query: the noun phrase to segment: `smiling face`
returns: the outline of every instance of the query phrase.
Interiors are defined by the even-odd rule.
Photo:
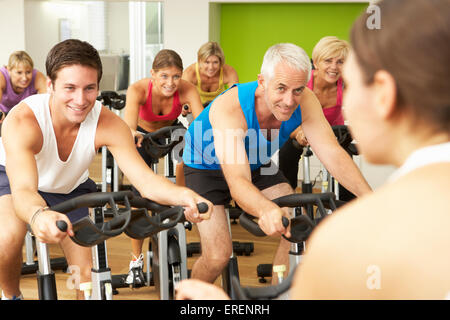
[[[13,88],[16,93],[20,93],[24,91],[30,84],[32,80],[32,75],[33,69],[29,64],[25,63],[19,62],[16,66],[10,69],[8,67],[8,71],[11,79],[11,83]]]
[[[277,120],[282,121],[288,121],[300,103],[301,95],[307,83],[307,72],[296,70],[284,62],[280,62],[274,69],[274,75],[268,79],[260,74],[258,79],[259,83],[264,89],[264,99],[266,104]]]
[[[344,57],[330,57],[320,60],[315,66],[316,69],[315,74],[329,83],[336,83],[342,74],[342,70],[344,62]]]
[[[58,72],[53,85],[49,79],[48,83],[51,95],[50,102],[52,110],[56,110],[62,113],[65,118],[71,123],[78,124],[84,121],[88,114],[92,109],[98,95],[97,75],[97,70],[91,67],[79,65],[72,65],[61,68]]]
[[[163,68],[156,71],[152,69],[151,71],[152,77],[152,81],[154,88],[164,96],[169,97],[173,96],[178,89],[181,80],[182,74],[182,70],[174,66]]]
[[[212,55],[210,56],[204,60],[200,60],[199,67],[200,73],[204,74],[208,77],[213,77],[219,72],[221,65],[219,57],[216,56],[216,55]]]

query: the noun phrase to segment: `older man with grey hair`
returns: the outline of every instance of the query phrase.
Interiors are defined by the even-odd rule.
[[[193,266],[192,277],[213,283],[228,262],[232,249],[232,243],[225,214],[225,206],[233,198],[244,211],[257,217],[259,225],[266,234],[273,236],[284,234],[289,237],[289,229],[282,225],[282,217],[290,215],[270,200],[294,192],[285,178],[276,166],[272,164],[270,158],[289,137],[294,135],[297,128],[301,125],[305,135],[318,158],[338,181],[356,195],[361,195],[370,191],[370,187],[350,157],[339,145],[321,109],[321,105],[313,92],[306,87],[311,68],[310,60],[304,50],[294,44],[282,43],[270,47],[265,54],[257,81],[235,85],[214,100],[195,120],[189,128],[185,138],[186,143],[183,156],[186,185],[213,203],[214,207],[211,219],[198,226],[201,240],[202,254]],[[280,245],[273,263],[287,265],[288,259],[289,243],[282,238]]]

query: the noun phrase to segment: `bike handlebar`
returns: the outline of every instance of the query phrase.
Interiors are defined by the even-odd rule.
[[[71,237],[74,242],[82,246],[91,247],[111,237],[116,236],[124,232],[134,238],[142,239],[161,231],[171,228],[184,219],[184,209],[179,206],[172,207],[161,205],[150,200],[135,196],[131,191],[122,191],[118,192],[99,192],[83,195],[63,202],[50,208],[50,210],[66,213],[78,208],[87,207],[102,207],[109,203],[114,217],[110,220],[101,224],[94,224],[89,217],[85,217],[73,223],[74,236]],[[67,231],[67,223],[61,219],[56,222],[57,227],[63,232]],[[206,203],[200,203],[197,205],[199,212],[203,213],[207,211],[208,207]],[[116,204],[123,204],[125,208],[118,209]],[[148,210],[152,212],[152,216],[148,215]],[[131,210],[131,206],[139,209]]]
[[[338,142],[342,147],[345,150],[352,155],[358,155],[358,151],[355,145],[352,143],[353,139],[347,126],[345,125],[334,125],[336,126],[332,126],[332,129],[338,141]]]
[[[55,205],[50,208],[51,210],[63,213],[66,213],[79,208],[88,207],[100,207],[105,205],[109,203],[111,206],[116,203],[120,202],[124,202],[128,201],[134,197],[134,194],[130,191],[121,191],[117,192],[97,192],[85,194],[65,201]]]
[[[158,159],[163,157],[171,151],[175,146],[183,141],[183,135],[181,135],[175,139],[172,134],[177,130],[186,130],[183,125],[176,125],[174,126],[170,126],[164,127],[156,131],[147,133],[143,136],[143,140],[142,144],[146,152],[154,159]],[[170,139],[172,140],[170,142],[166,142],[166,139]]]
[[[321,219],[314,221],[306,215],[298,215],[290,220],[291,230],[291,237],[288,238],[283,235],[284,238],[291,242],[298,243],[305,241],[312,231],[315,226],[327,215],[325,208],[328,208],[334,211],[336,209],[335,196],[333,193],[319,193],[313,194],[293,194],[285,196],[272,200],[276,204],[280,207],[289,207],[293,208],[298,207],[306,207],[306,205],[316,205],[321,215]],[[241,225],[248,231],[254,235],[261,237],[266,235],[261,229],[258,224],[254,221],[255,217],[249,214],[244,212],[239,218]],[[283,225],[287,226],[283,220]],[[285,217],[282,217],[286,220],[289,220]]]
[[[112,109],[120,110],[124,108],[126,104],[126,95],[124,94],[118,94],[117,92],[113,91],[102,91],[99,97],[97,97],[97,100],[101,101],[104,105]]]
[[[66,213],[79,208],[88,207],[102,207],[108,204],[111,206],[113,217],[112,219],[100,225],[94,224],[88,216],[82,218],[72,224],[74,235],[71,239],[79,245],[89,247],[97,244],[111,237],[116,236],[123,232],[128,225],[131,219],[131,209],[129,199],[135,197],[131,191],[122,191],[118,192],[98,192],[82,195],[65,201],[51,207],[50,210],[59,212]],[[65,221],[60,220],[55,223],[61,231],[67,232],[67,225]],[[125,208],[120,210],[116,207],[118,203],[124,204]]]

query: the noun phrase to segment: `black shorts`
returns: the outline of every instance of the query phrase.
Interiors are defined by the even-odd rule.
[[[231,195],[229,189],[223,174],[222,170],[206,170],[198,169],[187,166],[183,165],[186,186],[210,201],[215,205],[227,205],[231,200]],[[281,183],[289,183],[282,173],[274,163],[271,162],[251,172],[252,182],[260,191]],[[273,166],[276,171],[272,174],[262,174],[261,170],[270,166]]]
[[[43,198],[46,202],[49,207],[53,206],[64,201],[74,198],[81,195],[97,191],[97,186],[95,182],[89,178],[81,184],[71,192],[67,194],[55,193],[50,193],[46,192],[38,191]],[[10,185],[4,166],[0,165],[0,196],[11,194]],[[72,223],[80,219],[89,214],[89,208],[80,208],[67,213],[68,218]]]

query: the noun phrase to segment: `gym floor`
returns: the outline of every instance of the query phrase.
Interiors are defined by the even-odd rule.
[[[240,279],[243,286],[262,286],[270,284],[271,278],[268,278],[267,284],[263,284],[259,283],[256,270],[258,264],[265,263],[272,263],[274,253],[278,245],[278,239],[270,237],[259,238],[254,236],[249,233],[238,224],[231,224],[233,241],[246,242],[254,242],[254,252],[249,256],[238,256],[238,263]],[[123,234],[117,237],[109,239],[106,243],[108,256],[108,264],[111,269],[112,274],[123,274],[128,272],[128,268],[131,257],[131,245],[130,238]],[[119,294],[114,295],[113,299],[118,300],[157,300],[159,298],[154,286],[135,289],[123,288],[119,289]],[[56,276],[58,299],[63,300],[71,300],[75,299],[75,291],[70,288],[71,282],[70,275],[61,271],[56,271]],[[23,275],[21,281],[21,288],[24,298],[28,300],[38,300],[36,274],[30,275]],[[97,182],[101,182],[101,156],[98,154],[90,169],[92,179]],[[199,242],[199,236],[195,225],[192,230],[187,232],[187,243]],[[62,256],[62,252],[58,245],[49,245],[51,257],[58,257]],[[190,269],[199,255],[194,255],[188,259],[188,269]],[[144,250],[148,249],[148,239],[144,244]],[[220,277],[216,282],[217,285],[221,286]]]

